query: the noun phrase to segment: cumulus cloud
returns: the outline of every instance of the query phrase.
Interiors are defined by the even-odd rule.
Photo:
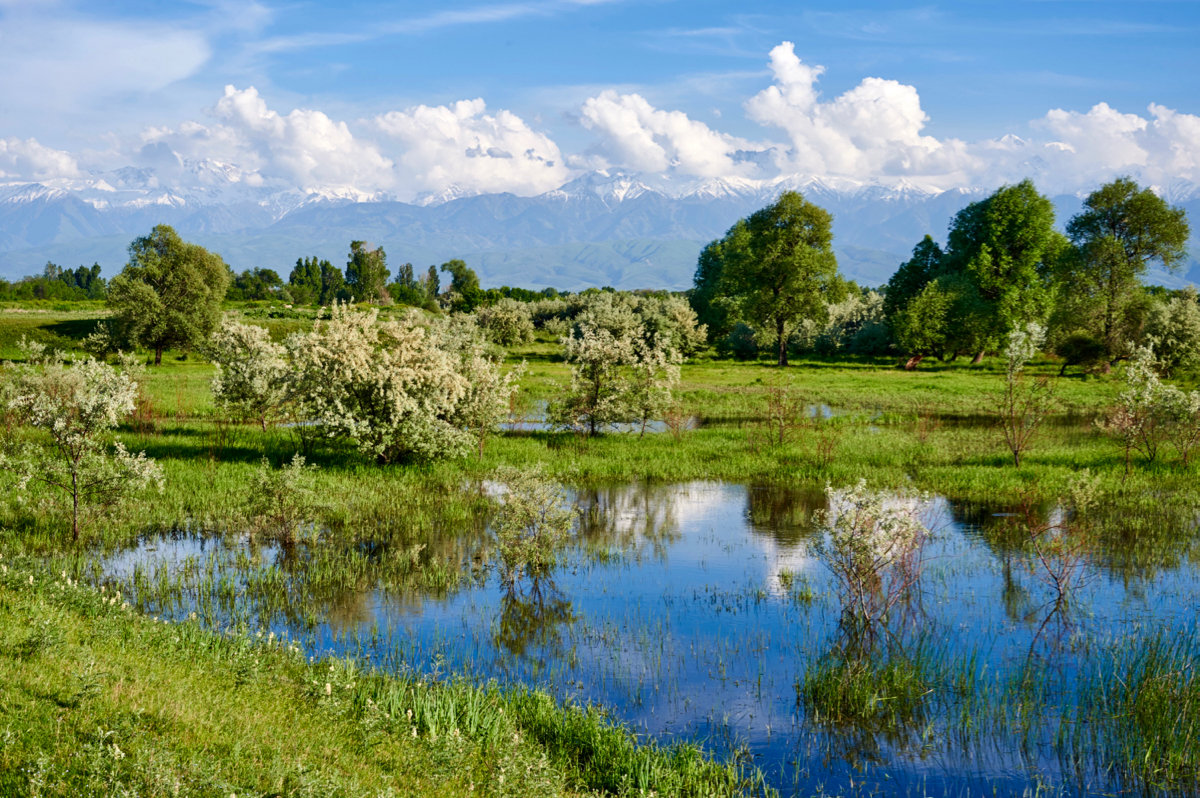
[[[788,135],[788,146],[778,149],[778,165],[781,171],[861,179],[913,176],[948,182],[958,181],[973,164],[965,144],[956,140],[941,141],[921,133],[928,119],[922,108],[916,88],[883,78],[869,77],[831,101],[822,101],[816,85],[825,68],[806,64],[796,55],[792,42],[783,42],[770,51],[770,67],[775,83],[744,103],[748,117],[760,124],[781,129]]]
[[[77,177],[80,171],[74,157],[67,152],[43,146],[34,139],[0,138],[0,179],[14,181],[39,181]]]
[[[1086,112],[1053,109],[1032,126],[1047,134],[1050,140],[1028,143],[1019,150],[1022,155],[1031,156],[1032,171],[1054,189],[1072,190],[1128,173],[1143,182],[1165,186],[1178,179],[1200,183],[1200,117],[1176,111],[1157,104],[1150,105],[1146,116],[1118,111],[1105,103],[1099,103]]]
[[[684,112],[658,110],[638,94],[620,94],[609,89],[585,101],[581,110],[582,125],[600,136],[595,150],[602,158],[601,163],[644,172],[657,173],[672,171],[691,176],[718,177],[748,174],[752,164],[735,160],[734,153],[749,146],[746,142],[713,130],[703,123],[689,118]]]
[[[165,145],[170,152],[192,161],[215,161],[237,165],[240,178],[251,184],[278,183],[307,190],[330,188],[371,192],[391,189],[394,182],[393,163],[374,143],[356,137],[344,121],[335,121],[319,110],[296,109],[284,115],[272,110],[254,87],[241,90],[226,85],[223,95],[212,110],[217,123],[208,125],[188,121],[175,128],[150,129],[143,135],[142,160],[153,159],[157,169],[169,166],[170,158],[160,145]]]
[[[453,187],[472,192],[510,192],[520,194],[537,194],[557,187],[570,177],[557,144],[546,135],[529,127],[524,120],[507,110],[489,113],[482,98],[440,106],[418,106],[381,115],[373,119],[373,125],[384,137],[389,150],[396,147],[397,185],[412,192],[440,191]]]

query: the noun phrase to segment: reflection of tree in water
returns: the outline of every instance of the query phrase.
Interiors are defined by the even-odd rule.
[[[640,559],[647,550],[657,559],[663,558],[669,545],[679,539],[680,533],[676,517],[676,502],[688,501],[677,485],[660,485],[637,483],[627,486],[580,489],[576,495],[576,503],[580,509],[579,540],[589,552],[602,555],[616,554]]]
[[[812,519],[815,512],[826,508],[827,501],[823,491],[815,487],[799,487],[769,484],[759,484],[748,487],[746,517],[751,530],[757,534],[767,536],[783,546],[792,547],[813,537],[818,530]]]
[[[1162,571],[1176,569],[1200,552],[1200,527],[1195,501],[1178,495],[1120,496],[1106,495],[1087,511],[1089,542],[1086,561],[1088,567],[1120,581],[1128,588],[1153,581]],[[1056,500],[1037,503],[1033,519],[1027,519],[1022,507],[963,503],[951,505],[954,520],[961,525],[965,533],[982,541],[1004,565],[1007,591],[1010,563],[1029,556],[1029,523],[1051,525],[1063,512],[1062,504]]]
[[[522,659],[529,657],[531,649],[541,650],[539,663],[544,662],[547,657],[561,647],[563,625],[572,623],[576,620],[571,601],[564,596],[549,577],[525,579],[506,585],[501,601],[501,609],[494,626],[493,641],[498,648],[502,648],[515,658]]]

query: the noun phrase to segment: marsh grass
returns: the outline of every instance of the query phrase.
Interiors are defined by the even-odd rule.
[[[545,694],[377,673],[344,659],[307,660],[291,642],[242,632],[215,633],[194,622],[169,623],[138,616],[111,591],[101,592],[32,563],[5,558],[0,577],[0,694],[5,695],[5,726],[0,754],[0,792],[6,795],[136,794],[144,797],[195,794],[382,795],[575,795],[597,791],[687,796],[764,794],[760,777],[735,765],[717,765],[692,745],[649,746],[593,708],[559,705]]]

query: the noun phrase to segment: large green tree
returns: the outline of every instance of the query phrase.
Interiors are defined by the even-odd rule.
[[[453,259],[441,265],[441,271],[449,273],[451,277],[451,283],[449,287],[450,299],[450,309],[457,312],[471,313],[483,300],[484,294],[480,287],[477,274],[463,261],[459,259]]]
[[[351,241],[350,252],[345,272],[345,284],[358,301],[372,302],[391,297],[385,289],[389,276],[385,253],[382,247],[369,249],[365,241]]]
[[[1142,189],[1129,177],[1121,177],[1101,187],[1086,198],[1082,211],[1071,219],[1066,230],[1077,251],[1064,268],[1064,283],[1069,285],[1069,298],[1072,305],[1074,330],[1089,333],[1103,344],[1111,361],[1129,353],[1145,310],[1141,279],[1151,264],[1157,263],[1169,269],[1177,268],[1186,256],[1186,245],[1190,232],[1185,210],[1172,206],[1148,189]]]
[[[823,321],[827,303],[840,300],[846,291],[832,248],[831,215],[796,192],[783,192],[775,203],[737,222],[709,253],[715,257],[715,262],[705,264],[707,272],[718,271],[720,291],[735,298],[745,319],[775,332],[778,365],[787,366],[787,338],[798,321],[806,318]]]
[[[130,259],[124,270],[111,281],[108,294],[108,305],[112,310],[119,335],[131,344],[155,350],[155,365],[161,363],[163,350],[172,347],[191,347],[205,340],[217,326],[220,316],[220,307],[229,284],[230,272],[221,257],[198,245],[183,241],[169,225],[157,225],[150,234],[132,242],[129,248]]]
[[[961,273],[967,276],[977,291],[983,312],[976,315],[977,328],[971,331],[977,341],[976,360],[982,359],[983,350],[998,346],[1012,330],[1030,321],[1044,322],[1053,302],[1054,276],[1068,246],[1065,237],[1054,229],[1054,210],[1051,201],[1040,194],[1029,179],[1015,185],[1002,187],[985,199],[968,205],[955,216],[950,229],[943,273]]]

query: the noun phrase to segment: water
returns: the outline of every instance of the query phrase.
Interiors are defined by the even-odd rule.
[[[604,704],[637,731],[663,740],[694,739],[715,752],[748,754],[784,794],[879,792],[921,795],[1035,792],[1048,784],[1069,793],[1105,792],[1114,786],[1104,774],[1066,770],[1054,741],[1065,696],[1051,699],[1029,733],[1017,733],[997,723],[977,722],[972,732],[941,703],[916,723],[887,728],[821,721],[798,693],[808,667],[847,641],[839,624],[842,610],[827,568],[815,554],[814,513],[826,506],[821,492],[717,483],[589,489],[575,494],[583,521],[564,562],[550,578],[505,588],[489,566],[485,538],[461,548],[463,579],[455,589],[422,593],[403,586],[366,584],[328,592],[313,591],[312,559],[286,549],[184,535],[155,540],[110,560],[107,573],[132,591],[134,569],[203,572],[206,560],[232,584],[266,568],[279,568],[306,613],[276,611],[247,590],[227,587],[223,613],[239,600],[265,626],[304,640],[313,653],[355,653],[383,667],[541,687],[558,696]],[[1012,530],[1013,508],[958,506],[934,497],[923,516],[932,532],[916,600],[892,631],[892,652],[923,649],[938,663],[966,663],[997,696],[1022,668],[1034,667],[1051,685],[1069,685],[1088,657],[1112,640],[1194,629],[1200,581],[1188,553],[1196,536],[1193,519],[1184,517],[1159,540],[1132,547],[1116,541],[1084,563],[1070,610],[1055,610],[1053,593]],[[173,606],[150,604],[149,611],[187,616],[203,599],[194,589]],[[1040,508],[1042,517],[1053,518],[1056,508]]]

